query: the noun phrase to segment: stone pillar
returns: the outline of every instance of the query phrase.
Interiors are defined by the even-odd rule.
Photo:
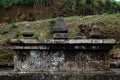
[[[21,52],[15,51],[14,56],[14,69],[18,71],[20,68],[20,66],[21,62],[19,58],[19,53]]]
[[[24,70],[30,68],[29,63],[29,56],[30,58],[29,54],[30,55],[29,51],[21,51],[17,50],[19,51],[15,51],[14,58],[14,62],[15,70],[19,70],[17,71],[22,70]]]

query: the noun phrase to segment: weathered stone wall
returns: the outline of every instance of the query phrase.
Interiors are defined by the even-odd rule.
[[[110,74],[80,74],[66,73],[57,74],[43,73],[19,73],[21,74],[17,73],[11,73],[13,74],[1,75],[0,76],[0,80],[120,80],[120,74],[117,75],[113,74],[114,75]]]
[[[24,51],[20,52],[20,51],[15,53],[15,69],[18,70],[25,71],[23,70],[30,71],[54,71],[67,72],[65,71],[70,72],[85,72],[100,71],[104,71],[109,70],[108,51],[71,51],[73,50],[69,51],[44,51],[32,50],[30,51]]]

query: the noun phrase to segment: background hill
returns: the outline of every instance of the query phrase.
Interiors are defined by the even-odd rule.
[[[21,21],[30,21],[43,19],[54,18],[60,15],[64,16],[65,17],[71,16],[90,15],[94,15],[108,13],[119,13],[120,11],[120,2],[117,2],[113,0],[0,0],[0,22],[7,22],[8,20],[12,22]]]

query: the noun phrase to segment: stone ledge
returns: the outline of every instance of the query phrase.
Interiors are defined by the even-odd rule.
[[[39,73],[35,72],[30,72],[26,73],[24,72],[18,73],[20,72],[17,72],[13,73],[0,73],[0,80],[120,80],[120,74],[107,74],[93,73],[94,74],[90,73],[54,73],[54,74],[46,72],[41,72],[43,73],[37,72]]]
[[[58,43],[63,44],[61,43],[66,44],[116,44],[116,40],[114,39],[77,39],[63,40],[65,39],[61,40],[62,39],[58,40],[51,39],[49,40],[44,40],[30,39],[18,39],[20,40],[16,39],[11,39],[9,43],[13,44],[17,43],[16,44],[20,43],[31,44],[51,44]]]

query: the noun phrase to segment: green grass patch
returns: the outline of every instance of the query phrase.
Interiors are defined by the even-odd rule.
[[[12,23],[10,24],[12,28],[17,28],[17,27],[16,23]]]
[[[39,35],[40,36],[39,32],[34,32],[33,37],[33,38],[38,39],[39,39]]]
[[[8,33],[10,31],[8,30],[4,29],[6,30],[2,30],[1,34],[3,35]]]

